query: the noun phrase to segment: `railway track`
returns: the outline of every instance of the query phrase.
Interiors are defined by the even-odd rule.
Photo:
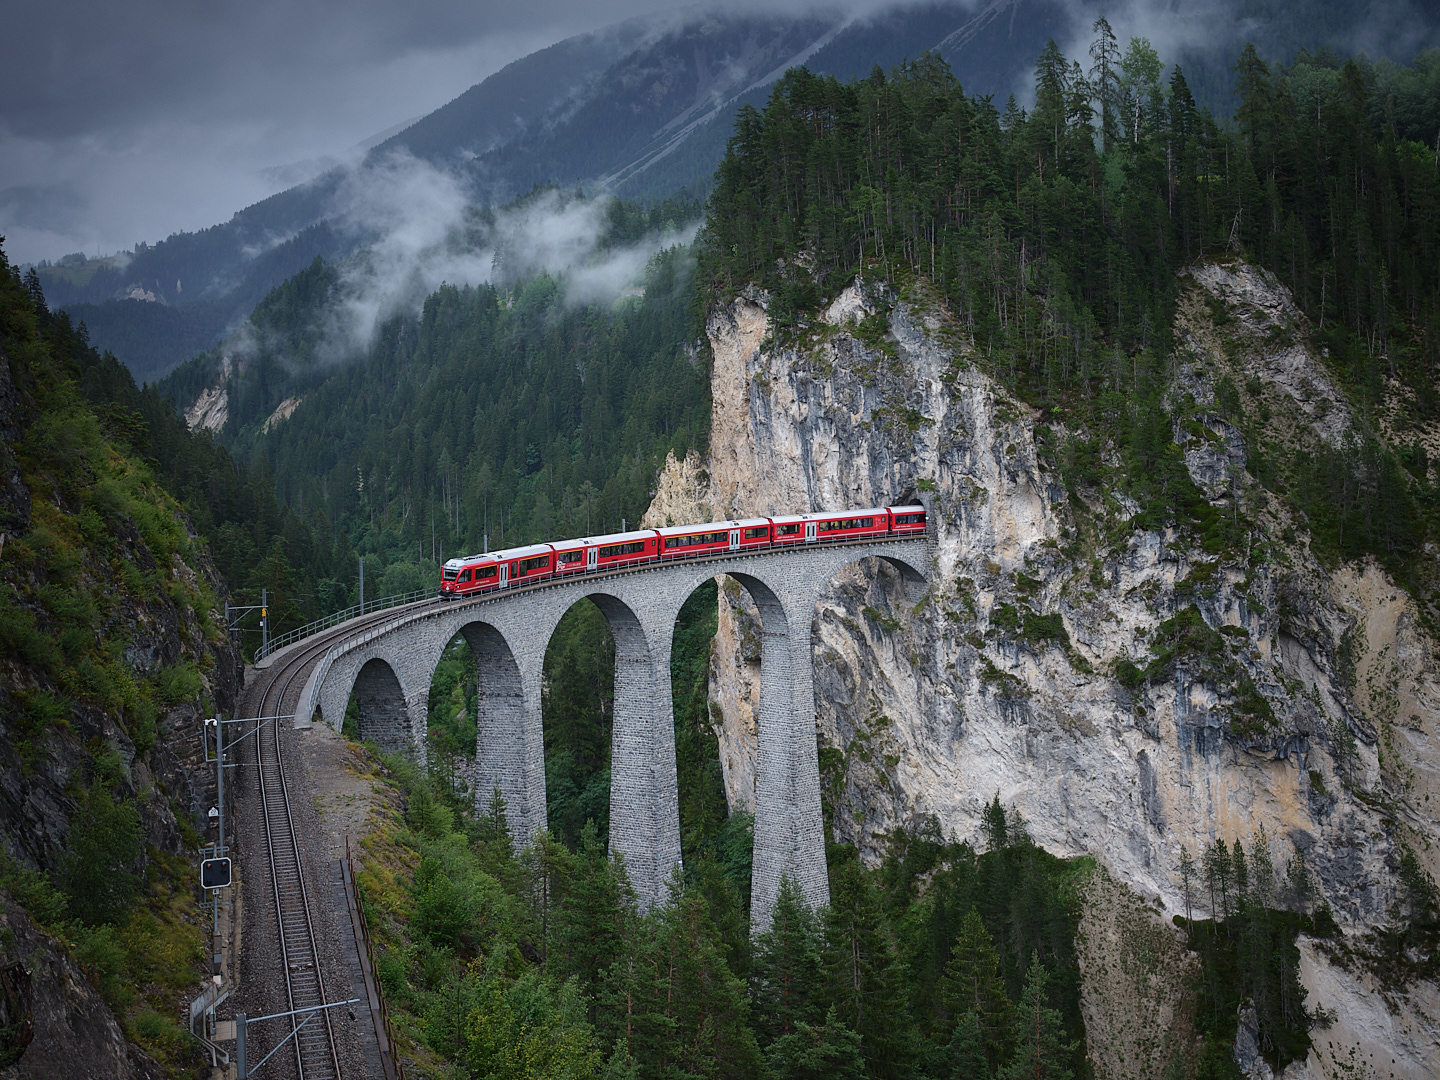
[[[288,1036],[292,1036],[292,1052],[276,1054],[275,1065],[285,1056],[292,1060],[297,1080],[340,1080],[342,1073],[331,1010],[318,1011],[306,1021],[303,1011],[326,1003],[326,989],[298,835],[285,774],[280,729],[293,712],[307,673],[335,641],[394,616],[394,608],[346,624],[282,654],[264,670],[246,696],[248,714],[272,720],[257,722],[255,746],[259,824],[257,839],[263,838],[270,893],[274,904],[274,929],[285,990],[281,1011],[302,1011],[300,1015],[272,1023],[286,1025],[263,1047],[256,1047],[262,1054]],[[408,606],[417,607],[438,603],[432,599]]]
[[[298,650],[266,672],[253,700],[256,716],[278,718],[259,724],[256,737],[259,806],[276,926],[279,955],[286,990],[285,1011],[302,1010],[326,1004],[326,990],[282,755],[279,720],[298,691],[297,684],[326,646],[322,643]],[[341,1080],[340,1059],[329,1009],[306,1017],[302,1014],[284,1019],[286,1036],[293,1036],[293,1057],[297,1080]]]

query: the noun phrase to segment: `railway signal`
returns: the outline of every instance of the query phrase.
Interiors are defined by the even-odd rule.
[[[228,887],[232,885],[232,860],[228,857],[222,857],[202,860],[200,867],[201,888],[207,890]]]

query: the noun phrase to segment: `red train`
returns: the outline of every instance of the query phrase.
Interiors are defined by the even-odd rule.
[[[448,560],[443,568],[439,594],[442,601],[554,578],[593,573],[643,564],[786,546],[901,536],[925,532],[927,514],[921,505],[863,509],[832,514],[812,514],[722,522],[636,531],[541,544]]]

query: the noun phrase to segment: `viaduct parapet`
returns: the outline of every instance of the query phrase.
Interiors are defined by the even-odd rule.
[[[608,621],[616,646],[611,778],[610,845],[623,856],[639,897],[646,907],[662,902],[681,856],[670,665],[674,627],[682,604],[702,582],[721,573],[734,578],[750,593],[762,616],[762,641],[752,889],[752,929],[767,929],[782,875],[791,876],[814,907],[829,902],[818,769],[811,632],[817,601],[841,569],[870,556],[897,568],[913,601],[923,593],[933,550],[924,537],[903,540],[810,546],[651,566],[537,586],[477,599],[397,609],[385,622],[340,634],[310,672],[296,708],[297,723],[307,727],[316,712],[338,730],[353,690],[358,705],[360,736],[385,748],[424,758],[429,688],[444,648],[458,634],[464,635],[476,659],[478,675],[476,798],[482,805],[496,784],[507,801],[509,821],[519,843],[547,825],[541,703],[542,665],[551,636],[563,615],[582,598],[593,600]],[[302,641],[266,660],[266,667],[307,643]]]

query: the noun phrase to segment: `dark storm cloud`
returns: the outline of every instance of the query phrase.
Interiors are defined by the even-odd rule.
[[[269,102],[279,106],[299,96],[331,96],[336,73],[386,67],[415,54],[448,54],[486,39],[529,43],[550,40],[664,6],[652,0],[531,0],[521,3],[428,0],[398,4],[391,0],[245,0],[179,3],[168,0],[129,0],[123,3],[61,3],[35,4],[12,14],[0,52],[0,92],[6,126],[16,134],[64,138],[158,114],[249,116],[254,103]]]

